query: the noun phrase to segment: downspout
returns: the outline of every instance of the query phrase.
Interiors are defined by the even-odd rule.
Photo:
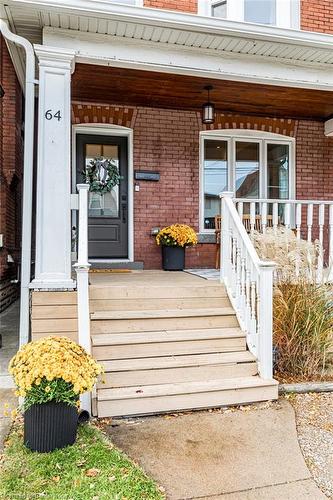
[[[23,181],[22,226],[21,265],[21,285],[20,308],[19,342],[20,346],[29,341],[30,323],[30,300],[29,287],[31,275],[31,253],[32,231],[32,202],[33,180],[33,161],[34,139],[35,88],[35,57],[32,45],[28,40],[11,32],[5,20],[0,19],[0,31],[5,39],[20,46],[24,49],[26,56],[25,87],[25,116],[24,139],[24,158]]]

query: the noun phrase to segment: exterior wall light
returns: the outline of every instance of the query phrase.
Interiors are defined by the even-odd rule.
[[[205,124],[213,124],[215,120],[215,108],[214,104],[210,101],[210,92],[213,88],[213,87],[209,85],[210,86],[205,86],[204,88],[207,92],[208,95],[207,102],[202,105],[202,123]]]

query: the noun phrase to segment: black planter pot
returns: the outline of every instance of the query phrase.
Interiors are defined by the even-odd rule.
[[[162,246],[162,262],[163,270],[170,271],[182,271],[185,267],[185,247],[176,247]]]
[[[70,406],[64,403],[54,403],[49,403],[32,405],[24,414],[24,443],[30,450],[40,452],[49,452],[75,443],[78,423],[78,412],[76,407]]]

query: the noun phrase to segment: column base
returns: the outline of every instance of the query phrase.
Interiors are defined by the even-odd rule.
[[[53,279],[47,280],[48,279],[42,280],[34,279],[29,285],[30,290],[31,289],[56,290],[68,290],[68,289],[72,290],[76,288],[76,281],[71,279],[65,280],[51,280]]]

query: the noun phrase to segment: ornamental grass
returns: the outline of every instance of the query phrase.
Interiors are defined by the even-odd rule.
[[[181,247],[192,246],[196,245],[198,241],[197,236],[195,232],[190,226],[182,224],[176,224],[166,227],[159,231],[156,237],[156,241],[158,245],[165,246],[170,246]]]
[[[276,350],[275,370],[282,378],[289,377],[304,380],[312,380],[325,378],[326,370],[331,360],[331,355],[333,348],[333,299],[332,292],[326,284],[317,284],[301,278],[296,284],[289,281],[279,282],[274,291],[273,310],[273,340]]]
[[[318,278],[317,267],[320,248],[318,242],[310,242],[303,240],[298,240],[293,232],[282,227],[276,230],[270,229],[264,234],[255,232],[252,238],[256,249],[261,259],[274,261],[277,265],[274,277],[273,320],[273,341],[275,348],[275,373],[282,380],[311,380],[326,378],[326,370],[332,361],[333,341],[333,296],[331,287],[324,282],[329,270],[325,270],[319,283]]]
[[[9,362],[9,372],[13,376],[17,389],[17,395],[25,397],[24,410],[28,409],[33,404],[40,404],[53,401],[66,403],[70,405],[76,405],[80,395],[87,391],[91,391],[98,375],[102,372],[102,367],[78,344],[66,337],[54,337],[50,336],[24,345]]]

